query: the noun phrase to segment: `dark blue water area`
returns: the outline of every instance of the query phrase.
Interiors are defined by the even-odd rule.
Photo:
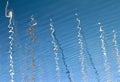
[[[14,32],[13,53],[14,69],[15,73],[14,78],[14,82],[31,82],[32,74],[34,74],[35,82],[58,82],[56,68],[55,57],[53,47],[51,34],[50,27],[50,18],[52,18],[52,22],[54,26],[55,32],[55,36],[57,40],[57,44],[62,50],[58,49],[58,55],[59,61],[58,61],[60,69],[60,78],[61,82],[69,82],[68,73],[73,81],[74,82],[84,82],[82,71],[83,67],[81,65],[82,61],[80,53],[81,49],[78,43],[78,31],[77,27],[78,23],[77,24],[75,13],[78,13],[78,17],[80,20],[80,25],[82,29],[81,33],[82,37],[84,57],[84,70],[86,77],[87,82],[107,82],[108,75],[105,71],[105,65],[104,67],[105,59],[101,47],[102,45],[100,37],[99,27],[98,23],[101,22],[104,33],[103,33],[108,62],[110,67],[110,79],[114,82],[119,82],[120,80],[118,69],[118,65],[117,61],[116,52],[113,41],[113,34],[112,29],[116,30],[117,39],[117,46],[120,51],[120,18],[119,20],[120,14],[120,0],[112,0],[108,1],[102,0],[49,0],[9,0],[9,4],[8,9],[13,11]],[[10,41],[8,37],[10,36],[8,25],[10,19],[5,17],[5,9],[7,0],[0,0],[0,82],[10,82],[11,78],[9,73],[10,67],[10,60],[8,50],[9,52],[9,43]],[[33,16],[37,24],[34,28],[34,33],[36,38],[34,44],[31,43],[29,31],[30,24],[31,20],[30,17]],[[32,69],[32,48],[34,51],[34,62],[35,66],[33,71]],[[64,65],[62,52],[63,50],[66,66]],[[70,73],[67,72],[66,65],[68,69]]]

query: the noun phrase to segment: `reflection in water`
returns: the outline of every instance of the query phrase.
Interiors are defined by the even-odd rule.
[[[77,27],[78,31],[78,43],[80,47],[80,55],[81,59],[80,57],[81,61],[81,63],[82,71],[81,69],[83,80],[85,82],[87,82],[87,77],[85,71],[85,62],[84,51],[82,38],[81,31],[82,29],[80,25],[80,21],[78,17],[77,16],[76,20],[78,23]],[[77,12],[75,15],[78,16]]]
[[[35,31],[34,33],[35,29],[34,26],[38,25],[37,24],[34,19],[32,15],[30,18],[31,19],[30,26],[29,28],[28,28],[31,42],[31,47],[32,61],[32,82],[35,82],[35,75],[34,74],[35,66],[34,53],[35,51],[33,47],[34,47],[34,45],[36,38]]]
[[[100,82],[99,74],[95,66],[91,55],[89,51],[88,46],[86,41],[86,37],[85,37],[83,32],[81,31],[82,38],[84,41],[85,46],[87,54],[88,54],[89,58],[91,64],[93,69],[96,76],[97,82]],[[80,20],[78,16],[78,13],[75,13],[76,18],[77,16],[77,18],[78,23]],[[79,20],[79,21],[78,21],[78,20]]]
[[[117,38],[117,34],[115,30],[113,28],[113,41],[115,50],[115,54],[118,66],[118,71],[120,77],[120,58],[118,46]]]
[[[65,59],[65,54],[64,56],[63,50],[60,45],[58,39],[56,38],[55,31],[54,27],[52,23],[52,19],[50,19],[50,25],[51,29],[50,27],[51,31],[51,35],[53,40],[52,39],[52,43],[54,47],[54,52],[55,50],[54,54],[57,55],[58,55],[58,50],[62,51],[61,52],[63,62],[66,69],[66,73],[70,82],[74,82],[73,81],[71,77],[71,74],[68,68],[68,66]],[[56,69],[58,64],[59,63],[56,63]],[[59,60],[54,60],[57,62]],[[57,59],[59,59],[58,57]],[[56,54],[56,52],[57,52],[57,53]],[[57,56],[56,55],[56,57],[57,57]],[[60,69],[60,68],[59,67],[59,69]]]
[[[10,61],[10,68],[9,72],[11,77],[11,82],[14,82],[14,71],[13,58],[13,48],[14,34],[14,30],[13,23],[14,25],[13,20],[13,12],[8,10],[9,1],[8,3],[8,0],[5,8],[5,15],[8,19],[9,17],[9,25],[8,26],[10,35],[9,36],[9,41],[10,39],[9,43],[9,47]]]
[[[99,26],[100,24],[100,31],[99,29],[100,33],[101,46],[102,50],[104,59],[104,66],[107,78],[106,77],[107,82],[112,82],[111,78],[110,67],[108,60],[107,53],[105,46],[104,33],[104,29],[103,31],[101,23],[98,23]]]
[[[95,74],[97,81],[98,82],[100,82],[100,75],[97,70],[95,65],[94,64],[92,57],[88,48],[89,46],[86,44],[90,44],[86,42],[86,39],[83,32],[82,31],[81,23],[77,13],[74,15],[76,15],[77,29],[77,36],[79,46],[79,50],[81,65],[81,70],[83,82],[90,82],[87,80],[89,76],[88,74],[87,76],[85,58],[85,52],[88,56],[90,61],[90,63],[94,71],[93,73]],[[52,41],[53,51],[55,56],[55,60],[56,70],[57,78],[58,82],[60,82],[63,80],[61,79],[62,73],[60,71],[62,67],[60,67],[59,57],[59,53],[62,57],[62,62],[65,68],[67,78],[69,81],[70,82],[74,82],[71,75],[71,71],[70,71],[66,60],[65,55],[69,54],[69,51],[68,53],[64,53],[64,51],[59,43],[58,39],[56,37],[54,26],[51,18],[50,21],[50,29]],[[9,0],[7,0],[6,6],[5,9],[5,17],[9,19],[8,30],[9,28],[9,38],[8,36],[9,42],[9,50],[10,68],[9,72],[10,76],[10,82],[14,82],[14,77],[15,72],[14,70],[15,68],[13,60],[14,59],[13,54],[13,49],[14,43],[13,43],[15,39],[14,34],[15,30],[14,27],[15,27],[13,19],[13,11],[8,9],[9,5]],[[36,64],[35,61],[35,51],[36,49],[34,47],[36,39],[35,30],[37,29],[33,28],[37,25],[33,16],[31,16],[30,19],[31,19],[30,26],[28,29],[29,33],[29,36],[31,43],[29,48],[32,50],[30,52],[32,57],[31,60],[32,63],[30,69],[32,69],[32,72],[30,72],[30,76],[33,77],[29,79],[26,70],[27,72],[27,64],[28,63],[24,62],[24,66],[26,66],[26,69],[24,71],[22,81],[27,82],[31,80],[33,81],[31,82],[36,82],[34,81],[38,78],[37,77],[35,78],[36,73],[35,72],[35,65],[38,65],[38,61]],[[104,31],[101,23],[98,23],[98,24],[100,27],[100,34],[101,48],[103,56],[104,65],[104,69],[106,76],[105,80],[106,79],[107,81],[105,82],[112,82],[111,74],[110,70],[110,66],[108,58],[107,50],[105,42]],[[113,40],[115,55],[117,62],[118,69],[117,71],[119,74],[120,77],[120,57],[119,46],[119,42],[116,41],[120,38],[117,37],[117,33],[113,28]],[[27,57],[24,57],[23,61],[27,60]],[[7,49],[7,47],[0,47],[0,49],[5,48]],[[76,76],[78,80],[79,77]],[[66,38],[66,39],[70,39],[71,37],[70,38]],[[27,50],[27,46],[25,49]],[[15,77],[17,77],[17,73],[16,75]],[[53,65],[52,62],[51,65]],[[78,70],[77,70],[78,72],[80,71]],[[44,79],[44,78],[45,77],[41,78]],[[22,47],[21,50],[22,52]],[[17,66],[16,63],[15,65]],[[47,52],[46,54],[48,54]],[[21,65],[20,63],[19,65]],[[99,46],[98,47],[99,49]]]
[[[55,59],[56,69],[58,82],[61,82],[60,77],[60,70],[59,61],[58,52],[58,48],[54,34],[55,31],[53,27],[54,27],[52,23],[52,19],[50,19],[50,27],[52,40],[53,48],[54,53],[55,57]]]

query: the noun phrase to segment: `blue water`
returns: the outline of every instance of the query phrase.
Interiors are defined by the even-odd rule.
[[[78,43],[78,29],[77,27],[78,23],[76,19],[75,13],[78,13],[78,17],[80,20],[80,27],[82,28],[81,32],[83,45],[84,59],[84,70],[87,82],[107,82],[108,76],[105,70],[105,65],[104,67],[105,60],[103,52],[101,47],[102,45],[100,37],[101,34],[99,30],[100,28],[99,22],[101,22],[104,33],[103,33],[108,62],[110,67],[110,79],[114,82],[120,82],[120,78],[118,70],[118,64],[117,60],[115,47],[113,41],[113,28],[116,32],[117,38],[116,37],[118,50],[120,50],[120,13],[120,0],[112,0],[108,1],[102,0],[92,0],[94,1],[88,0],[9,0],[9,4],[8,9],[13,10],[14,33],[13,51],[14,71],[15,73],[14,78],[14,82],[31,82],[32,74],[34,74],[35,82],[58,82],[56,68],[55,58],[52,41],[50,26],[50,18],[52,18],[52,22],[54,26],[55,32],[55,36],[57,39],[57,44],[60,48],[58,51],[59,64],[60,70],[60,78],[61,82],[70,82],[70,76],[73,82],[85,82],[82,72],[83,67],[81,63],[82,63],[80,52],[80,46]],[[10,35],[8,26],[9,22],[9,18],[5,18],[5,9],[7,1],[5,0],[0,0],[0,82],[10,82],[11,78],[9,72],[10,68],[9,47],[9,43],[10,39],[8,38]],[[30,23],[31,21],[30,17],[33,16],[35,20],[33,21],[38,23],[35,27],[34,33],[36,38],[34,43],[31,42],[29,31]],[[32,68],[32,49],[34,49],[34,71]],[[63,61],[62,51],[64,53],[64,57],[65,61]],[[67,70],[65,69],[67,64]]]

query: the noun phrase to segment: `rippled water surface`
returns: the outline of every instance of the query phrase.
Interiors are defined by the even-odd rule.
[[[120,0],[111,0],[107,1],[103,0],[0,0],[0,82],[120,82],[120,17]]]

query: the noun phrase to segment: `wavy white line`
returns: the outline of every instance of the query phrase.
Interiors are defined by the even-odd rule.
[[[77,26],[78,30],[78,43],[80,47],[80,51],[81,63],[82,70],[81,70],[83,78],[83,81],[86,82],[87,82],[87,77],[85,71],[85,62],[84,51],[82,38],[81,29],[82,29],[80,25],[80,20],[77,16],[76,20],[78,24]],[[77,12],[75,15],[78,16]]]
[[[58,52],[58,48],[55,38],[54,34],[55,30],[53,24],[52,23],[52,19],[50,19],[50,27],[52,40],[53,48],[54,53],[55,57],[56,69],[58,82],[61,82],[60,77],[61,76],[60,73],[59,61]]]
[[[104,29],[103,31],[102,26],[100,22],[97,24],[100,25],[100,30],[99,28],[100,34],[101,46],[104,59],[104,66],[107,78],[106,77],[107,82],[112,82],[111,78],[110,67],[108,60],[107,51],[106,50],[104,36]]]
[[[12,25],[12,21],[13,15],[12,11],[9,11],[8,13],[8,9],[7,9],[9,4],[8,0],[5,8],[5,17],[9,18],[9,25],[8,26],[10,35],[9,36],[9,40],[10,40],[9,44],[9,48],[10,60],[10,68],[9,72],[11,77],[11,82],[14,82],[14,71],[13,58],[13,46],[14,36],[13,38],[14,34],[14,27]]]
[[[120,58],[118,46],[117,38],[117,34],[115,30],[113,28],[113,41],[115,50],[115,54],[118,66],[118,71],[120,77]]]

